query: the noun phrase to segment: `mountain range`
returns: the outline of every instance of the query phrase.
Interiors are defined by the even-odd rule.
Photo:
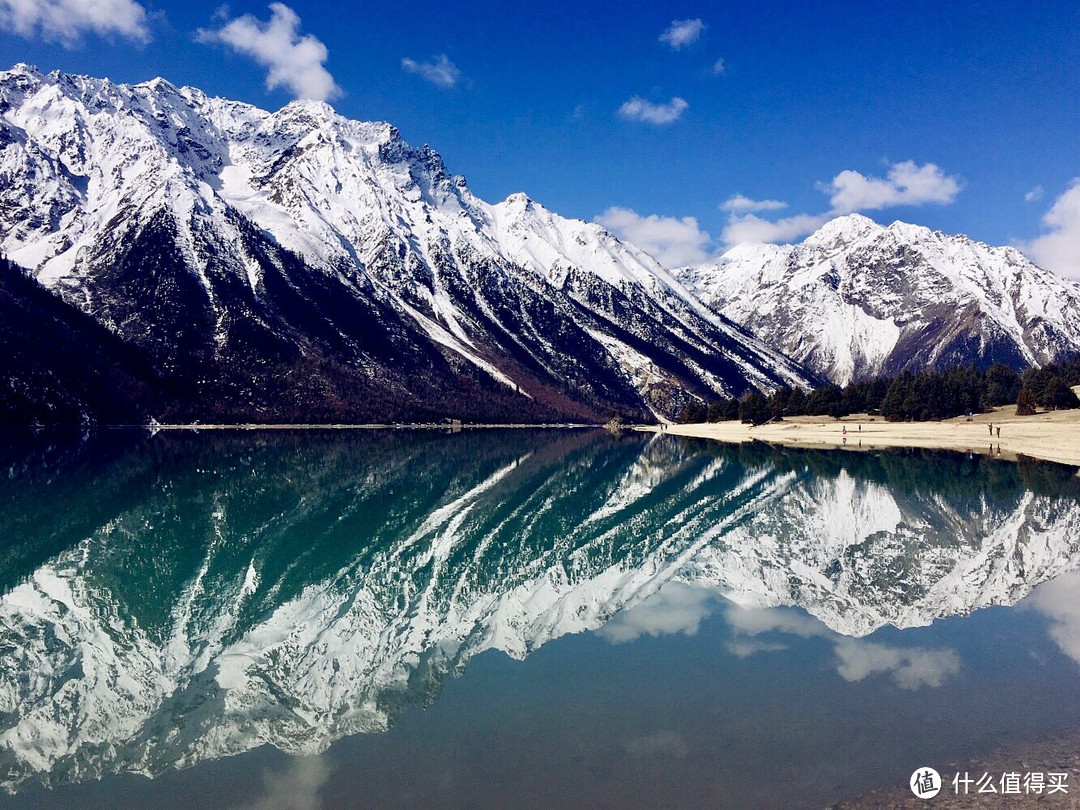
[[[863,215],[853,214],[834,219],[796,245],[743,244],[730,250],[714,263],[682,269],[676,274],[703,302],[753,333],[767,344],[839,385],[905,371],[940,370],[973,363],[983,369],[998,361],[1017,369],[1041,365],[1080,351],[1080,286],[1035,265],[1016,248],[994,246],[900,222],[884,227]]]
[[[133,86],[19,65],[0,74],[0,251],[11,261],[0,262],[0,424],[196,422],[410,422],[456,418],[486,422],[605,421],[615,413],[633,421],[675,417],[689,404],[784,386],[808,387],[913,369],[1000,361],[1022,369],[1080,349],[1080,288],[1034,265],[1020,253],[900,223],[885,228],[858,214],[835,219],[799,245],[740,245],[708,265],[673,271],[596,224],[560,217],[520,192],[495,205],[479,200],[430,147],[412,147],[391,124],[350,121],[322,102],[296,101],[273,113],[157,79]]]
[[[0,246],[15,265],[67,305],[75,326],[53,332],[85,332],[87,315],[101,327],[89,340],[111,346],[118,339],[138,356],[115,372],[142,383],[131,409],[145,418],[178,421],[396,421],[455,417],[488,421],[605,420],[616,412],[638,420],[676,414],[690,399],[813,382],[814,377],[703,305],[653,258],[593,224],[558,217],[521,193],[493,206],[473,196],[462,176],[450,175],[436,151],[409,146],[390,124],[347,121],[324,103],[297,101],[273,113],[158,80],[132,86],[19,66],[0,75]],[[8,372],[5,421],[91,421],[107,419],[85,385],[70,385],[55,353],[33,353],[34,335],[5,334],[5,349],[21,344],[22,364]],[[19,281],[8,271],[0,287],[0,300],[21,301]],[[102,364],[117,366],[109,351]]]

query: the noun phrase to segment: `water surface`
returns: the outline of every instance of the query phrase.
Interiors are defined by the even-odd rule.
[[[2,807],[270,807],[819,806],[882,784],[904,783],[916,766],[975,756],[1003,744],[1080,727],[1080,483],[1073,468],[917,451],[872,454],[733,446],[653,435],[509,430],[470,432],[303,432],[5,437],[0,488],[0,782]]]

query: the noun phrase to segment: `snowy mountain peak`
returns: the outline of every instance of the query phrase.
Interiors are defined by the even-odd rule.
[[[285,114],[295,111],[312,117],[327,120],[342,118],[330,104],[323,100],[303,99],[294,99],[281,108],[280,113]]]
[[[507,196],[502,204],[508,208],[516,206],[517,207],[528,208],[534,201],[524,192],[516,192]]]
[[[41,79],[44,75],[41,70],[35,66],[24,62],[19,62],[12,66],[12,68],[6,71],[0,71],[0,80],[6,79],[9,75],[21,75],[34,77]]]
[[[804,244],[824,247],[835,247],[853,243],[858,240],[878,235],[885,229],[871,218],[859,214],[853,213],[835,218],[826,223],[804,241]]]
[[[0,192],[0,250],[72,304],[100,319],[105,327],[180,368],[187,362],[179,353],[252,367],[237,354],[282,358],[282,343],[299,357],[317,356],[334,365],[334,378],[360,376],[367,385],[393,390],[393,401],[446,401],[448,397],[415,392],[426,374],[446,385],[493,386],[516,407],[599,416],[617,409],[673,415],[691,398],[809,382],[801,370],[703,306],[648,254],[618,240],[598,225],[559,217],[521,194],[493,206],[473,196],[462,175],[451,175],[436,149],[410,146],[390,123],[347,120],[324,102],[294,101],[273,112],[156,80],[132,86],[23,68],[0,74],[0,168],[9,182]],[[428,371],[409,370],[403,351]],[[181,351],[178,333],[192,344]],[[328,300],[315,305],[315,289]]]
[[[714,264],[680,270],[679,276],[689,289],[719,313],[740,324],[772,346],[840,384],[902,370],[1000,362],[1019,368],[1045,363],[1080,349],[1080,287],[1035,265],[1014,248],[994,246],[899,221],[884,227],[864,216],[853,214],[831,220],[799,245],[740,245],[728,251]]]
[[[141,87],[145,87],[153,92],[167,92],[174,93],[179,92],[179,89],[165,78],[160,76],[135,86],[136,88]]]
[[[742,261],[777,255],[786,252],[787,246],[773,243],[742,242],[728,249],[720,258],[720,262],[729,262]],[[694,268],[687,268],[679,273],[683,274],[693,271]]]
[[[939,241],[950,238],[949,236],[940,231],[935,231],[925,226],[907,223],[898,220],[891,223],[885,231],[899,241],[911,243],[934,240]],[[968,238],[961,235],[951,238],[963,240]]]

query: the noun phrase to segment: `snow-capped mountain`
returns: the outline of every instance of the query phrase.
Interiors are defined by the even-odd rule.
[[[1017,368],[1040,365],[1080,349],[1080,286],[1038,267],[1013,247],[998,247],[900,222],[885,227],[854,213],[833,220],[798,245],[743,244],[730,250],[715,263],[681,270],[677,274],[688,287],[717,312],[746,328],[764,342],[839,384],[902,371],[1002,362]]]
[[[323,102],[294,102],[273,113],[158,80],[132,86],[18,66],[0,75],[0,250],[42,284],[148,355],[159,377],[160,400],[145,407],[175,418],[353,420],[456,416],[487,419],[606,418],[615,410],[635,415],[674,414],[690,399],[809,381],[798,367],[704,306],[654,260],[595,225],[559,217],[520,194],[492,206],[473,196],[463,177],[450,175],[436,151],[408,146],[392,125],[346,120]]]
[[[2,461],[21,474],[0,482],[0,499],[19,506],[0,512],[0,527],[9,538],[0,570],[0,785],[13,790],[29,779],[55,784],[124,771],[154,774],[270,744],[293,753],[314,753],[347,734],[385,731],[408,706],[427,703],[482,650],[496,649],[520,659],[554,638],[600,628],[673,582],[705,588],[747,608],[800,606],[834,632],[857,639],[886,624],[909,628],[990,605],[1015,603],[1039,583],[1080,566],[1080,504],[1075,476],[1026,479],[1017,466],[959,455],[935,457],[935,470],[951,487],[925,486],[927,460],[909,455],[878,456],[695,445],[668,437],[619,439],[579,432],[557,435],[481,433],[453,435],[162,436],[93,461],[93,454]]]

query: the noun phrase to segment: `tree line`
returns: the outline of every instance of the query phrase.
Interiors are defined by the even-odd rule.
[[[995,407],[1016,403],[1018,415],[1031,415],[1038,409],[1054,410],[1080,407],[1080,401],[1070,387],[1080,385],[1080,353],[1059,362],[1019,372],[999,362],[982,371],[973,366],[952,368],[944,371],[903,372],[896,376],[851,383],[844,387],[828,384],[807,392],[796,388],[780,388],[770,394],[751,392],[737,398],[720,399],[709,404],[690,403],[680,416],[679,422],[716,422],[734,420],[755,424],[778,420],[788,416],[823,416],[842,417],[854,413],[878,415],[889,421],[923,421],[944,419],[985,411]]]

